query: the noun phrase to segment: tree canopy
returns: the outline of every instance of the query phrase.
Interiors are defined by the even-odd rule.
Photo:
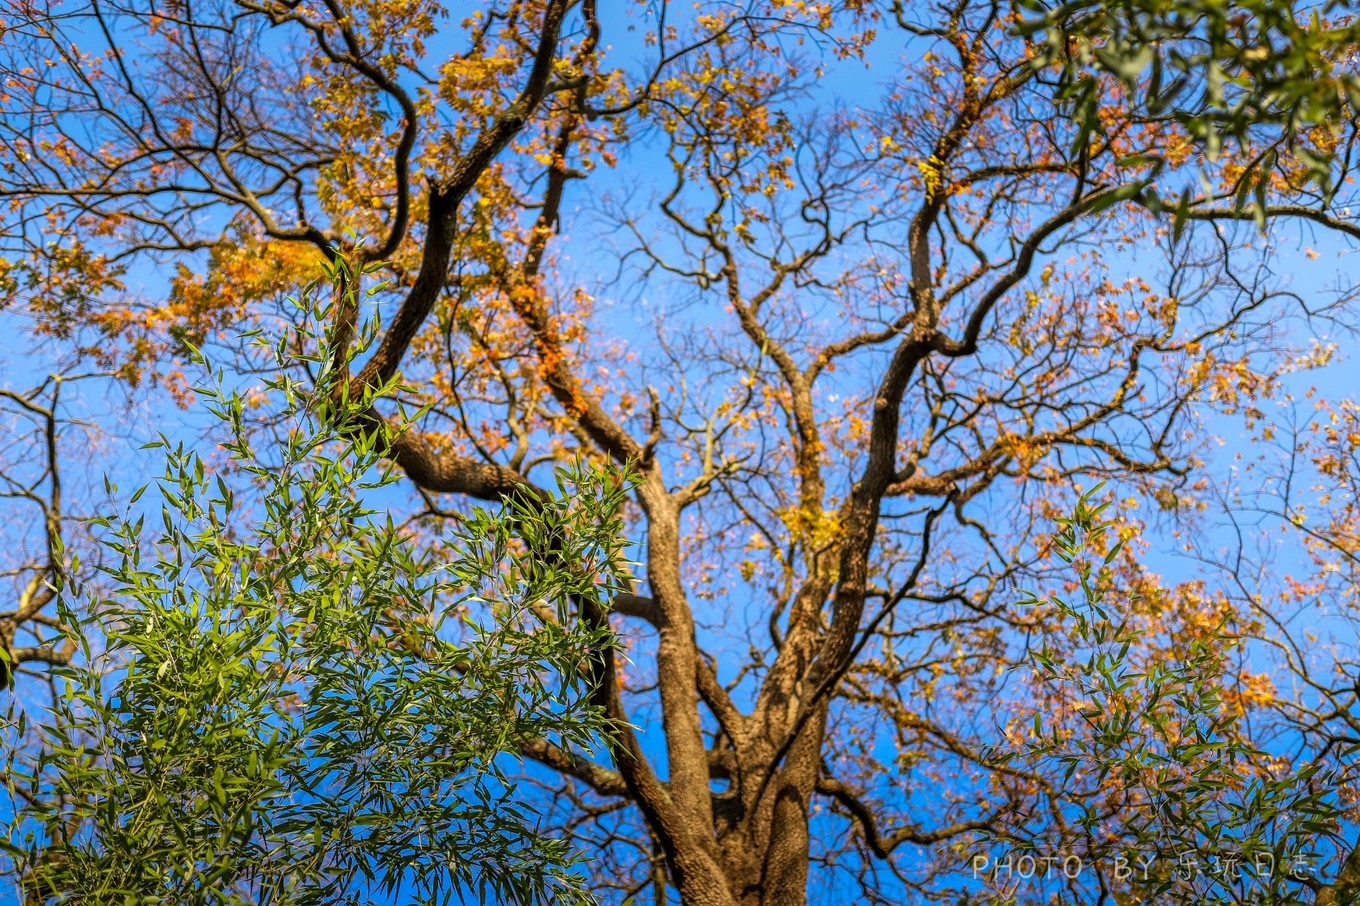
[[[154,740],[239,723],[230,746],[172,772],[179,794],[156,806],[169,824],[194,828],[192,866],[222,865],[247,901],[289,880],[269,860],[301,852],[350,791],[389,771],[430,796],[416,811],[431,833],[313,842],[316,869],[344,897],[376,863],[437,894],[518,872],[601,901],[763,906],[848,900],[876,903],[1348,903],[1360,881],[1356,633],[1360,411],[1336,370],[1356,326],[1354,289],[1338,266],[1360,234],[1353,212],[1357,28],[1346,4],[1155,2],[643,2],[598,8],[594,0],[393,3],[386,0],[28,0],[0,28],[0,299],[12,332],[4,407],[16,427],[3,474],[18,514],[9,564],[17,602],[0,620],[17,708],[54,743],[15,743],[66,758],[70,790],[33,782],[29,794],[69,835],[56,859],[51,829],[15,850],[16,871],[38,902],[63,901],[84,859],[121,868],[149,841],[122,830],[153,784]],[[119,393],[169,449],[164,530],[146,528],[130,495],[90,486],[71,504],[82,438],[146,433],[93,398]],[[471,874],[419,862],[468,803],[483,809],[476,832],[513,824],[502,865],[475,835],[459,837]],[[274,813],[278,835],[231,837],[227,802]],[[227,788],[217,776],[260,777],[270,757],[293,785]],[[349,721],[369,735],[350,769],[334,736]],[[170,864],[150,862],[141,884],[179,883]],[[181,724],[159,705],[180,696],[201,723]],[[226,427],[193,416],[208,387]],[[233,494],[250,518],[226,529]]]

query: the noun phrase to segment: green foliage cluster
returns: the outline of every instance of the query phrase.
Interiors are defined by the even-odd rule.
[[[483,902],[585,904],[569,840],[541,833],[507,773],[526,740],[550,740],[588,751],[607,731],[582,679],[582,668],[612,639],[565,616],[584,596],[607,608],[623,567],[619,517],[626,481],[588,468],[560,475],[557,495],[469,513],[452,523],[436,557],[371,505],[396,478],[381,462],[382,439],[371,432],[337,433],[336,401],[313,389],[329,386],[325,354],[304,361],[321,379],[301,382],[285,375],[269,385],[291,430],[270,461],[252,442],[243,397],[219,386],[199,391],[229,430],[229,458],[256,490],[247,503],[191,449],[162,439],[167,468],[142,506],[104,520],[109,558],[100,582],[62,588],[63,615],[84,647],[78,665],[56,671],[54,713],[36,721],[15,713],[7,777],[15,808],[5,846],[31,902],[82,904],[311,904]],[[555,558],[536,557],[523,539],[551,537]],[[345,401],[359,410],[373,401]]]
[[[1174,120],[1215,159],[1230,141],[1255,150],[1240,184],[1239,206],[1253,189],[1262,195],[1282,150],[1304,163],[1317,186],[1329,198],[1333,179],[1329,152],[1297,141],[1305,129],[1349,121],[1360,108],[1360,77],[1355,66],[1360,46],[1360,25],[1352,3],[1336,0],[1300,4],[1263,0],[1229,3],[1204,0],[1075,0],[1051,5],[1041,0],[1019,0],[1024,15],[1019,31],[1035,39],[1040,52],[1034,61],[1041,69],[1059,64],[1059,95],[1082,126],[1079,145],[1105,129],[1097,115],[1101,75],[1111,75],[1125,86],[1136,118]]]
[[[1076,572],[1081,601],[1029,594],[1026,604],[1056,613],[1075,641],[1074,650],[1059,654],[1047,644],[1030,654],[1038,681],[1055,692],[1055,699],[1079,702],[1076,725],[1036,713],[1028,744],[1010,755],[1030,770],[1114,794],[1088,797],[1074,820],[1087,840],[1106,840],[1112,802],[1120,802],[1119,841],[1133,902],[1276,905],[1304,903],[1342,816],[1333,785],[1317,761],[1277,769],[1245,725],[1246,714],[1224,699],[1225,682],[1240,652],[1239,635],[1227,622],[1150,657],[1132,653],[1148,647],[1139,621],[1110,597],[1115,588],[1107,567],[1119,553],[1119,542],[1105,550],[1104,537],[1112,523],[1100,519],[1111,502],[1093,503],[1099,484],[1081,496],[1071,516],[1062,519],[1054,543],[1055,554]]]

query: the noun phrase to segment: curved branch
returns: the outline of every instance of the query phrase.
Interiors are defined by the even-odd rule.
[[[817,780],[816,792],[831,798],[845,809],[857,823],[871,852],[880,859],[887,859],[898,846],[908,843],[921,846],[933,845],[968,833],[985,829],[991,825],[991,820],[979,819],[958,822],[930,831],[923,831],[915,827],[905,826],[886,834],[880,829],[872,809],[858,795],[842,782],[824,772]]]

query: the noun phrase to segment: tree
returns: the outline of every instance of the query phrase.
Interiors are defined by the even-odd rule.
[[[644,553],[636,580],[614,598],[614,619],[578,600],[571,619],[616,632],[629,655],[588,660],[592,699],[616,728],[601,759],[546,738],[523,742],[546,805],[592,854],[601,892],[702,904],[804,903],[810,885],[849,885],[867,901],[982,902],[968,850],[984,838],[1103,864],[1134,836],[1136,809],[1098,764],[1069,777],[1043,757],[1021,770],[1012,751],[1039,709],[1077,720],[1072,691],[1030,676],[1036,649],[1057,660],[1078,650],[1063,611],[1024,605],[1016,588],[1054,576],[1051,524],[1095,480],[1185,529],[1214,492],[1202,428],[1222,416],[1278,429],[1267,404],[1291,371],[1325,363],[1324,351],[1301,356],[1283,325],[1346,327],[1346,311],[1291,294],[1258,251],[1260,226],[1297,216],[1354,237],[1342,198],[1302,179],[1326,158],[1333,187],[1348,186],[1347,154],[1304,155],[1318,143],[1347,149],[1352,124],[1312,133],[1312,119],[1261,122],[1288,132],[1264,181],[1235,153],[1207,159],[1176,109],[1137,109],[1125,101],[1141,73],[1089,74],[1081,117],[1054,114],[1072,87],[1040,39],[1016,33],[1028,14],[998,1],[919,6],[756,1],[679,10],[665,2],[599,15],[593,2],[509,1],[447,14],[435,4],[224,2],[30,8],[5,34],[4,196],[10,200],[6,276],[12,296],[48,331],[128,378],[176,383],[185,343],[234,351],[243,377],[261,366],[235,338],[243,322],[276,333],[289,315],[277,302],[324,261],[346,255],[387,282],[343,287],[332,310],[337,399],[361,399],[399,379],[402,388],[346,425],[400,467],[427,531],[448,517],[443,495],[537,506],[548,470],[579,455],[634,469],[638,480],[628,522]],[[1159,524],[1124,512],[1112,567],[1138,617],[1140,659],[1233,635],[1279,641],[1253,592],[1157,580],[1133,541]],[[1335,798],[1347,790],[1346,747],[1318,735],[1343,717],[1332,713],[1292,753],[1241,744],[1243,762],[1305,792],[1328,764]],[[1181,659],[1263,728],[1308,710],[1239,665]],[[383,324],[374,349],[346,371],[357,323],[375,311]],[[1315,839],[1321,857],[1355,834],[1337,810]],[[1073,895],[1094,898],[1129,881],[1101,870],[1076,881]],[[645,339],[618,311],[652,314]],[[1102,833],[1070,818],[1094,803]],[[1046,888],[1007,893],[1043,902]]]
[[[1070,626],[1074,646],[1035,652],[1036,671],[1052,705],[1064,706],[1080,720],[1053,720],[1053,711],[1035,710],[1034,731],[1022,746],[1009,752],[1027,772],[1093,784],[1071,816],[1085,834],[1108,834],[1111,814],[1117,814],[1124,850],[1115,858],[1131,896],[1165,902],[1296,904],[1310,885],[1317,885],[1310,866],[1330,828],[1346,817],[1331,794],[1344,777],[1327,771],[1324,763],[1268,767],[1272,757],[1247,724],[1251,712],[1240,704],[1241,691],[1229,680],[1244,644],[1229,616],[1199,614],[1223,620],[1207,635],[1183,632],[1171,625],[1164,643],[1147,641],[1157,634],[1157,622],[1147,620],[1138,601],[1112,601],[1129,590],[1119,586],[1108,567],[1122,545],[1105,537],[1118,522],[1099,520],[1112,502],[1091,503],[1099,485],[1081,496],[1053,542],[1058,559],[1073,565],[1082,600],[1074,605],[1058,597],[1029,599],[1037,609],[1055,608]],[[1015,874],[984,856],[974,862],[983,877],[1002,889]],[[1318,891],[1318,902],[1349,895],[1354,880],[1344,870],[1336,883]],[[1062,878],[1079,877],[1083,867],[1079,856],[1063,859]],[[1043,873],[1054,875],[1051,855]]]
[[[579,667],[612,644],[599,630],[533,615],[566,610],[569,598],[606,608],[622,564],[617,514],[626,483],[588,471],[560,475],[565,495],[543,498],[536,509],[473,510],[446,534],[447,558],[433,559],[413,546],[408,531],[361,500],[394,481],[369,439],[335,437],[334,408],[324,391],[285,378],[267,383],[268,405],[291,426],[284,444],[257,450],[245,430],[243,397],[217,386],[198,393],[228,426],[230,460],[253,480],[244,496],[180,442],[162,441],[166,470],[151,491],[153,506],[136,508],[148,486],[135,491],[126,514],[98,520],[108,554],[97,583],[56,581],[68,649],[83,648],[33,745],[24,745],[25,720],[13,718],[8,783],[15,805],[6,845],[28,902],[320,903],[441,902],[468,893],[506,903],[588,903],[568,840],[540,832],[535,815],[517,806],[501,757],[545,736],[588,750],[607,728],[583,694]],[[550,566],[513,540],[552,537],[562,559]],[[314,358],[322,388],[331,379],[329,360]],[[149,530],[147,516],[159,509],[161,528]]]

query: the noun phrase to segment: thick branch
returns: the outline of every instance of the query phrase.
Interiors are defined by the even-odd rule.
[[[565,0],[552,0],[545,10],[543,28],[530,73],[525,85],[516,98],[478,138],[454,168],[450,177],[441,184],[430,187],[428,229],[417,277],[376,351],[354,380],[358,386],[376,387],[393,377],[412,340],[432,310],[446,283],[455,231],[456,209],[497,156],[524,127],[545,96],[552,69],[561,24],[569,3]]]

